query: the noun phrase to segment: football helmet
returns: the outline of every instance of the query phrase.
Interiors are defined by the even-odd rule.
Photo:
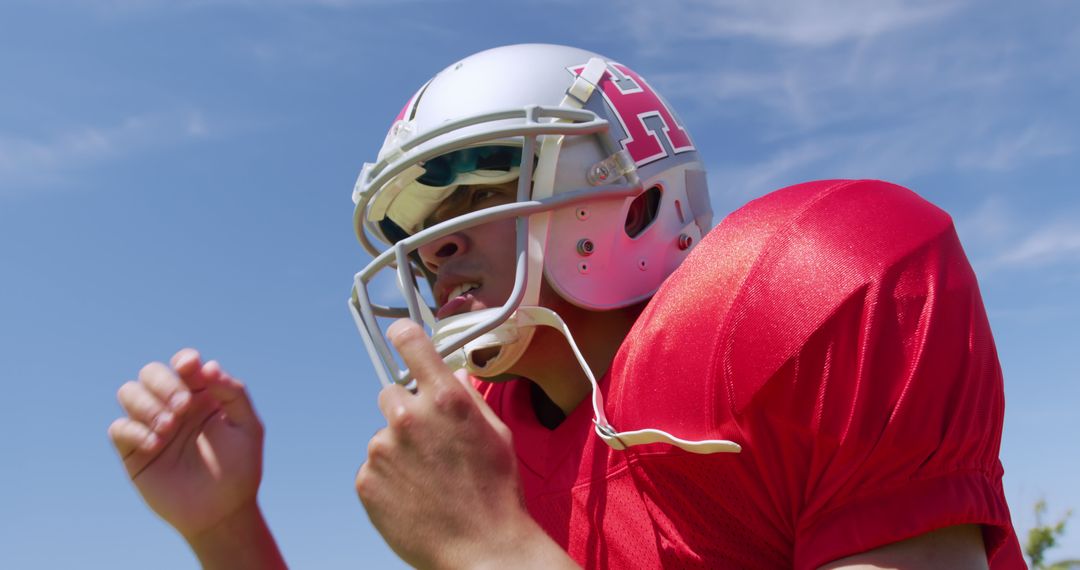
[[[669,106],[641,76],[625,66],[589,51],[563,46],[531,44],[496,48],[467,57],[438,73],[410,98],[393,122],[375,161],[363,166],[353,192],[356,236],[375,259],[356,275],[349,305],[382,383],[410,383],[411,373],[399,366],[379,319],[409,317],[429,328],[438,353],[452,366],[486,378],[505,372],[525,352],[536,326],[551,326],[563,332],[592,383],[598,432],[610,431],[593,377],[561,317],[538,304],[541,278],[562,298],[580,307],[600,311],[626,307],[649,298],[713,224],[703,165],[687,130]],[[415,252],[423,245],[476,225],[514,218],[516,224],[516,260],[514,288],[503,306],[436,319],[417,280],[427,275]],[[425,227],[432,212],[461,185],[500,184],[517,180],[517,201],[474,211]],[[369,289],[377,275],[392,271],[403,301],[396,306],[375,302]],[[479,361],[475,354],[498,349],[496,356]]]

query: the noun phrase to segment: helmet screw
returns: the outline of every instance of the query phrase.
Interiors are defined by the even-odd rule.
[[[588,181],[593,185],[598,185],[604,183],[611,175],[610,169],[606,165],[601,163],[593,166],[590,170],[587,176]]]
[[[594,243],[587,238],[582,238],[577,244],[577,250],[578,254],[584,257],[591,256],[594,252]]]
[[[577,218],[582,221],[589,219],[589,213],[587,209],[583,208],[578,208],[575,213]]]
[[[684,233],[679,236],[677,244],[680,250],[685,250],[689,248],[693,243],[693,238]]]

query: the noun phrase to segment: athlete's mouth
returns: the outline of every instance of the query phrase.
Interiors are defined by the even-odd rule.
[[[436,318],[441,319],[450,316],[470,311],[473,303],[476,299],[476,294],[483,288],[479,282],[463,282],[451,288],[446,297],[446,299],[440,306],[436,314]]]
[[[449,291],[447,298],[448,301],[480,288],[482,286],[477,282],[466,282],[457,285]]]

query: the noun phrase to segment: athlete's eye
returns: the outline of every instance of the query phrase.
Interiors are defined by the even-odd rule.
[[[426,228],[469,212],[513,202],[517,193],[516,182],[508,185],[492,186],[468,186],[464,185],[456,189],[454,193],[446,199],[425,219],[424,226]]]
[[[471,205],[486,205],[498,199],[503,197],[506,193],[495,188],[477,188],[472,193],[470,199]]]
[[[492,190],[479,190],[474,193],[473,198],[474,201],[481,202],[487,200],[496,196],[498,194]]]

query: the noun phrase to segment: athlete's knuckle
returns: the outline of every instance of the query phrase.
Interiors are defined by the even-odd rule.
[[[122,418],[116,418],[108,427],[107,432],[110,438],[115,441],[123,435],[126,430],[127,422]]]
[[[423,329],[418,325],[411,321],[400,321],[395,323],[389,333],[390,339],[394,345],[401,348],[405,347],[412,346],[426,338]]]
[[[167,368],[164,364],[158,361],[154,361],[146,364],[140,369],[138,377],[139,377],[140,381],[147,382],[151,382],[158,379]]]
[[[396,390],[401,387],[395,383],[382,388],[378,394],[377,399],[380,409],[386,409],[390,404],[392,400],[396,395]]]
[[[392,453],[393,446],[386,429],[381,429],[368,441],[367,452],[367,463],[384,461],[388,459]]]
[[[416,416],[414,411],[405,406],[397,406],[391,409],[387,415],[388,426],[396,432],[406,436],[410,435],[415,428],[416,420]]]
[[[366,503],[372,498],[375,486],[370,461],[363,464],[358,471],[354,481],[354,487],[360,499]]]
[[[475,407],[471,399],[470,395],[454,383],[448,383],[436,389],[433,399],[434,406],[441,412],[455,418],[463,419],[470,415]]]
[[[253,434],[261,441],[265,438],[266,430],[265,424],[261,420],[256,417],[251,424],[251,429]]]
[[[140,390],[138,383],[134,381],[127,381],[118,388],[116,396],[119,402],[124,403],[131,401],[133,398]]]

